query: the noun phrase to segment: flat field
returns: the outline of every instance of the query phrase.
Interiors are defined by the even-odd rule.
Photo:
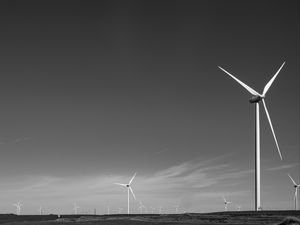
[[[261,211],[257,212],[251,211],[229,212],[201,213],[169,214],[161,214],[163,215],[153,214],[119,215],[63,215],[59,218],[55,215],[25,215],[17,216],[13,214],[0,214],[0,224],[3,225],[73,225],[173,225],[171,224],[180,225],[190,225],[194,224],[213,225],[222,225],[220,224],[235,225],[244,224],[248,225],[279,224],[287,218],[292,217],[300,219],[300,210],[296,211]],[[300,223],[284,223],[287,224],[291,224],[295,225]]]

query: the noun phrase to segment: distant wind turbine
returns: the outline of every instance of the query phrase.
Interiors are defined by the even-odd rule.
[[[121,214],[123,209],[124,208],[121,208],[119,207],[118,213]]]
[[[130,213],[130,209],[129,200],[130,199],[129,196],[130,196],[129,192],[131,192],[135,200],[136,198],[132,189],[130,185],[131,185],[132,182],[136,175],[136,172],[130,180],[128,184],[116,183],[115,184],[126,187],[127,188],[128,196],[128,214]]]
[[[300,186],[300,184],[297,184],[289,174],[288,175],[289,177],[292,182],[295,189],[294,199],[295,209],[296,211],[297,209],[297,205],[298,197],[297,192],[298,194],[298,189]]]
[[[175,205],[173,207],[175,208],[175,212],[177,215],[179,210],[177,209],[179,209],[179,205]]]
[[[76,203],[75,201],[73,209],[75,214],[77,215],[78,213],[78,209],[80,208]]]
[[[265,100],[265,96],[270,87],[284,65],[286,63],[284,62],[275,74],[265,86],[262,94],[260,94],[250,87],[235,77],[227,71],[221,67],[219,65],[218,67],[241,85],[249,92],[253,95],[250,99],[250,103],[255,103],[255,120],[256,118],[255,127],[255,181],[255,209],[256,211],[261,209],[260,188],[260,131],[259,102],[262,101],[269,123],[275,142],[279,155],[282,161],[282,156],[280,150],[275,133],[273,127],[266,105]]]
[[[159,207],[159,214],[163,213],[162,212],[162,208],[164,207],[160,206]]]
[[[143,211],[143,207],[144,207],[141,201],[139,201],[139,205],[138,208],[140,212],[141,215]]]
[[[107,215],[110,215],[110,207],[111,206],[107,205]]]
[[[230,205],[232,202],[226,200],[224,196],[223,195],[224,205],[225,211],[227,211],[227,207],[229,203]]]
[[[151,211],[151,214],[154,214],[155,208],[156,207],[150,207]]]
[[[21,213],[21,206],[22,206],[24,205],[20,202],[18,202],[12,205],[16,206],[16,211],[17,215],[20,215]]]
[[[42,215],[43,214],[43,210],[41,205],[38,210],[39,214]]]

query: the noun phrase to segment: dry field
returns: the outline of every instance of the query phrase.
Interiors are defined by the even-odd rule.
[[[220,224],[235,225],[243,224],[250,225],[261,225],[266,224],[270,225],[283,223],[281,224],[286,225],[290,224],[296,225],[300,225],[296,220],[300,221],[300,211],[268,211],[252,212],[243,211],[239,212],[221,212],[201,214],[196,213],[186,214],[173,214],[153,215],[149,214],[141,215],[140,214],[134,215],[105,215],[100,216],[86,215],[64,215],[59,218],[55,215],[46,215],[42,216],[32,215],[17,216],[12,214],[0,215],[0,224],[3,225],[76,225],[173,225],[171,224],[180,225],[190,225],[194,224],[213,225],[222,225]],[[295,218],[288,221],[287,218]]]

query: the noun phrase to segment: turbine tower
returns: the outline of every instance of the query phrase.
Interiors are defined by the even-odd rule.
[[[297,208],[298,194],[297,196],[298,189],[300,186],[300,184],[297,184],[289,174],[288,175],[292,182],[295,189],[294,202],[295,206],[295,210],[297,210]]]
[[[18,202],[12,205],[16,206],[16,211],[17,215],[20,215],[21,213],[21,206],[22,206],[24,205],[20,202]]]
[[[275,133],[273,127],[266,105],[265,100],[265,96],[270,87],[284,65],[285,63],[284,61],[283,63],[276,73],[265,86],[262,94],[260,94],[250,87],[235,77],[227,71],[221,67],[219,65],[219,68],[231,77],[241,85],[249,92],[253,95],[250,99],[250,103],[255,103],[255,137],[255,209],[256,211],[261,209],[260,188],[260,127],[259,106],[259,102],[262,101],[265,111],[266,115],[268,119],[269,123],[275,142],[279,155],[282,161],[282,156],[280,150]]]
[[[226,200],[224,196],[223,195],[224,205],[225,211],[227,211],[227,207],[229,203],[230,205],[232,202]]]
[[[132,182],[136,175],[136,172],[130,180],[128,184],[116,183],[115,184],[122,186],[127,188],[128,196],[128,215],[130,212],[129,199],[130,193],[128,192],[131,192],[135,200],[136,198],[132,189],[130,185],[131,185]]]

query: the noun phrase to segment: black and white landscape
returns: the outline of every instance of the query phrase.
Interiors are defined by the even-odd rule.
[[[300,184],[299,111],[299,30],[300,24],[299,1],[216,1],[156,1],[134,1],[130,0],[118,1],[29,1],[0,1],[0,8],[0,180],[0,214],[18,214],[17,218],[33,215],[69,215],[142,215],[187,215],[183,219],[197,221],[189,217],[218,211],[217,218],[247,211],[250,215],[255,209],[264,210],[274,210],[281,215],[277,220],[269,220],[277,223],[287,216],[300,216],[293,209],[300,209],[298,184]],[[260,103],[260,122],[255,124],[255,101]],[[260,156],[255,160],[255,145],[260,137]],[[261,166],[257,175],[261,178],[255,183],[255,162]],[[260,135],[254,134],[258,123],[260,127]]]

